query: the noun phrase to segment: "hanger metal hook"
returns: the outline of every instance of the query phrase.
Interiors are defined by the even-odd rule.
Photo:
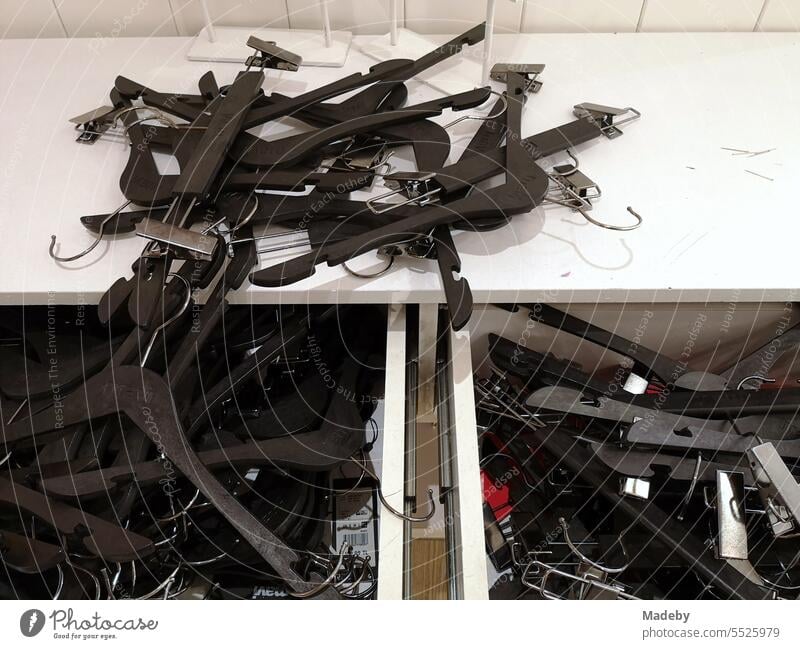
[[[252,208],[243,220],[239,221],[229,230],[229,234],[232,235],[237,231],[247,225],[252,219],[255,215],[258,210],[259,206],[259,201],[257,193],[253,192],[249,195],[253,198],[254,203]]]
[[[367,466],[366,462],[362,462],[353,457],[349,459],[358,466],[372,478],[376,483],[376,490],[379,498],[384,508],[388,510],[391,514],[410,523],[420,523],[428,521],[434,516],[436,509],[435,502],[432,489],[428,489],[429,509],[428,513],[423,516],[416,517],[407,515],[393,508],[386,500],[381,487],[381,483],[380,479],[374,471]]]
[[[680,522],[684,519],[687,509],[690,503],[699,480],[701,467],[703,460],[702,453],[698,453],[694,470],[687,492],[683,499],[681,509],[676,517]]]
[[[559,521],[562,528],[565,542],[571,551],[579,558],[581,562],[585,563],[607,574],[618,574],[627,569],[630,564],[630,560],[621,536],[617,539],[625,559],[625,563],[623,566],[614,568],[605,566],[590,559],[574,544],[570,537],[568,532],[569,526],[566,520],[560,516]]]
[[[133,202],[128,200],[101,221],[95,241],[91,244],[83,251],[75,255],[68,257],[62,257],[58,256],[53,252],[57,243],[57,239],[56,235],[51,235],[51,240],[48,252],[51,258],[58,262],[70,262],[78,260],[93,251],[96,246],[101,242],[106,224],[128,206]]]
[[[572,161],[572,165],[571,169],[561,170],[559,171],[559,175],[564,176],[568,176],[578,171],[580,164],[579,160],[570,147],[565,150],[565,152]]]
[[[505,93],[498,92],[490,89],[490,93],[497,96],[503,105],[499,112],[495,114],[482,117],[471,115],[462,116],[442,127],[446,130],[465,120],[489,121],[497,118],[503,115],[508,110],[508,100]]]
[[[775,383],[777,379],[765,377],[760,375],[751,375],[743,378],[738,384],[736,390],[742,390],[745,384],[751,381],[758,381],[762,383]]]
[[[187,514],[199,497],[201,492],[198,488],[194,495],[186,505],[182,507],[179,511],[169,516],[161,518],[156,518],[157,522],[162,523],[170,522],[179,518]]]
[[[63,569],[60,563],[56,567],[58,575],[58,581],[56,591],[53,595],[52,600],[59,600],[63,590],[65,578]]]
[[[100,600],[102,591],[99,579],[97,577],[93,572],[74,563],[67,557],[64,562],[74,570],[72,571],[79,571],[89,576],[93,583],[95,590],[95,600]]]
[[[300,599],[307,599],[315,596],[322,592],[330,586],[343,565],[346,552],[352,547],[346,542],[341,545],[339,553],[338,561],[336,565],[324,580],[309,590],[301,592],[287,591],[292,597]]]
[[[389,271],[392,267],[397,254],[393,254],[392,250],[387,248],[382,248],[377,251],[378,254],[385,253],[388,258],[385,265],[378,270],[372,273],[364,273],[354,270],[348,266],[347,262],[342,262],[342,266],[347,273],[357,278],[364,279],[372,279],[383,275]]]
[[[169,273],[166,277],[175,277],[184,284],[186,291],[186,295],[183,303],[177,312],[157,327],[150,338],[140,361],[140,365],[144,367],[151,352],[159,333],[183,315],[188,307],[191,300],[192,290],[188,280],[182,276],[175,273]],[[167,285],[162,288],[162,293],[166,289]]]
[[[575,210],[580,213],[585,219],[594,225],[605,229],[617,231],[630,231],[639,228],[643,222],[643,218],[629,205],[626,209],[637,221],[635,224],[624,226],[615,225],[601,222],[589,216],[585,209],[579,207]]]
[[[175,577],[183,564],[179,564],[168,577],[147,594],[136,598],[138,600],[146,600],[154,597],[164,590],[169,588],[170,585],[175,581]]]

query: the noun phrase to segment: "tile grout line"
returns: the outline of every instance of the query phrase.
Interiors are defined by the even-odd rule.
[[[69,38],[69,34],[66,28],[63,18],[60,13],[60,9],[56,3],[56,0],[51,0],[51,5],[52,5],[58,19],[60,25],[64,34],[64,37]]]
[[[177,36],[183,36],[178,26],[177,19],[174,8],[173,4],[173,0],[167,0],[174,28]]]
[[[636,26],[635,32],[637,33],[641,32],[641,29],[646,11],[647,7],[648,0],[642,0],[642,5],[640,11],[638,20]]]
[[[289,0],[284,0],[284,2],[286,10],[286,17],[287,21],[288,29],[292,29],[292,22],[290,12],[289,4]]]
[[[755,32],[761,31],[760,30],[761,23],[769,4],[769,0],[764,0],[760,11],[757,17],[752,31]]]

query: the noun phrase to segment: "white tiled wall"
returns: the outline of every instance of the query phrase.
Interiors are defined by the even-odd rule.
[[[497,32],[727,31],[798,31],[800,27],[800,0],[516,0],[497,0],[495,28]],[[0,0],[0,38],[26,38],[121,36],[171,36],[196,34],[204,22],[199,0]],[[217,24],[308,28],[317,29],[321,24],[319,0],[208,0],[211,15]],[[396,0],[400,25],[425,33],[456,33],[484,19],[486,0]],[[334,29],[345,29],[358,33],[384,33],[388,31],[391,0],[326,0]]]

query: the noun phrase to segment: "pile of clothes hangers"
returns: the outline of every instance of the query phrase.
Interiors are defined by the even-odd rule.
[[[371,598],[377,587],[375,555],[356,551],[332,525],[345,529],[349,514],[342,513],[340,496],[349,494],[357,509],[369,505],[373,496],[384,497],[368,456],[379,430],[371,417],[382,396],[386,313],[382,307],[309,308],[222,306],[212,300],[194,310],[178,308],[167,322],[156,324],[161,307],[151,303],[152,319],[137,325],[147,295],[137,290],[110,313],[80,312],[81,307],[3,308],[0,389],[3,447],[0,465],[0,598],[174,598],[186,593],[214,598],[245,597],[269,591],[277,596]],[[166,288],[153,301],[174,299]]]
[[[503,84],[502,92],[485,87],[406,106],[409,91],[406,82],[484,39],[485,25],[481,24],[416,60],[393,59],[292,97],[262,92],[266,70],[295,71],[301,64],[299,57],[251,36],[248,43],[255,51],[231,85],[220,87],[212,71],[200,77],[198,95],[158,91],[124,77],[117,77],[107,105],[74,118],[79,142],[93,143],[110,136],[130,143],[130,157],[119,183],[126,202],[114,213],[82,217],[83,225],[97,234],[97,240],[82,253],[64,257],[52,236],[50,254],[57,261],[70,262],[90,253],[104,234],[134,233],[150,241],[136,267],[142,272],[158,258],[211,260],[219,247],[244,255],[258,240],[271,242],[260,254],[310,245],[311,251],[262,269],[254,257],[248,279],[257,286],[281,287],[311,276],[319,264],[341,265],[355,277],[368,278],[387,273],[399,255],[437,260],[453,328],[462,328],[472,314],[472,296],[467,279],[458,276],[461,264],[452,236],[452,229],[479,232],[505,227],[513,215],[526,214],[545,201],[567,206],[598,226],[624,231],[638,227],[642,218],[629,207],[635,223],[623,226],[605,224],[588,214],[600,188],[579,169],[574,147],[600,137],[612,139],[622,134],[620,126],[641,116],[636,110],[582,102],[574,107],[575,120],[524,138],[521,129],[523,107],[528,94],[540,91],[543,64],[495,64],[491,79]],[[271,139],[253,134],[253,130],[290,117],[309,127],[302,133]],[[478,120],[480,127],[458,156],[453,155],[448,129],[465,120]],[[372,250],[386,257],[385,266],[370,274],[352,270],[347,262]],[[464,111],[484,104],[497,96],[488,115],[464,115],[443,126],[432,120],[447,111]],[[410,146],[417,169],[395,172],[388,160],[402,146]],[[161,175],[152,154],[170,153],[180,165],[179,175]],[[379,180],[391,190],[360,201],[347,198],[353,191],[368,190]],[[254,237],[253,229],[274,225],[285,230]],[[546,169],[541,165],[560,155],[572,161]],[[131,203],[148,208],[124,212]],[[330,100],[357,91],[338,103]]]
[[[113,282],[95,308],[79,312],[67,307],[7,309],[3,312],[0,475],[0,597],[174,598],[194,588],[208,596],[227,596],[245,577],[264,590],[297,597],[372,597],[376,580],[374,560],[329,533],[331,501],[342,494],[330,485],[355,466],[355,481],[342,492],[373,490],[387,512],[412,522],[428,520],[434,511],[416,517],[395,511],[386,503],[367,457],[372,442],[369,421],[380,391],[385,341],[385,309],[373,308],[232,307],[226,298],[248,279],[257,286],[280,287],[313,275],[317,264],[341,265],[370,250],[387,254],[387,270],[399,254],[437,258],[454,328],[468,321],[473,305],[451,234],[452,228],[479,231],[501,227],[549,199],[585,214],[600,191],[578,170],[572,148],[595,138],[620,136],[619,125],[639,116],[636,110],[577,104],[573,121],[523,139],[520,123],[526,94],[538,90],[541,65],[497,65],[492,76],[505,84],[503,93],[486,87],[408,106],[406,81],[484,38],[482,24],[417,60],[390,60],[293,97],[261,91],[267,70],[297,71],[301,59],[272,43],[250,38],[253,55],[229,85],[219,85],[212,71],[199,78],[197,94],[158,91],[121,76],[114,81],[109,104],[73,119],[81,145],[120,140],[129,145],[129,158],[118,183],[126,202],[110,214],[84,216],[80,222],[97,237],[85,251],[67,256],[53,235],[49,254],[63,265],[90,255],[103,236],[133,233],[147,241],[128,275]],[[494,94],[498,99],[461,155],[452,163],[449,132],[430,118],[482,105]],[[260,269],[258,241],[276,236],[255,234],[265,225],[301,229],[312,251]],[[302,134],[270,140],[252,133],[253,129],[290,116],[310,127]],[[413,149],[417,171],[386,173],[389,155],[405,144]],[[393,191],[366,201],[350,200],[351,192],[372,186],[379,178]],[[161,174],[154,155],[170,153],[181,167],[178,174]],[[547,171],[538,163],[562,153],[573,157],[573,163]],[[496,177],[503,179],[488,189],[479,185]]]
[[[601,599],[796,598],[800,589],[800,492],[798,464],[800,457],[799,388],[774,386],[770,371],[781,358],[796,354],[800,326],[795,326],[719,374],[688,370],[687,365],[544,304],[504,307],[528,309],[532,323],[562,331],[627,358],[627,364],[607,372],[588,372],[573,363],[495,335],[490,336],[491,375],[476,382],[487,551],[500,576],[490,593],[496,598]]]

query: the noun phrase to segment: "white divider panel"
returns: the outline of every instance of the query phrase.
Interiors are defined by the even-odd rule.
[[[453,471],[457,508],[451,515],[455,517],[458,536],[458,565],[463,599],[488,599],[487,562],[485,548],[482,506],[483,497],[479,471],[479,455],[471,353],[471,340],[469,331],[464,330],[459,332],[452,332],[450,337],[451,367],[454,444],[454,464]]]
[[[404,490],[405,418],[406,384],[406,311],[404,305],[389,305],[388,311],[384,401],[383,454],[381,465],[381,483],[384,496],[391,506],[403,512]],[[378,582],[378,599],[403,599],[403,561],[404,525],[401,519],[388,512],[379,503]]]

